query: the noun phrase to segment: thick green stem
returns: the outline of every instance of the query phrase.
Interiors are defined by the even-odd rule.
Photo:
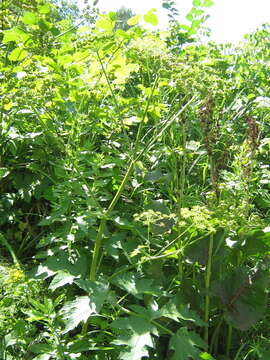
[[[207,326],[205,327],[204,334],[204,339],[207,345],[209,342],[209,322],[210,302],[210,298],[209,291],[211,278],[212,264],[213,251],[214,241],[214,234],[212,233],[211,232],[210,237],[208,251],[208,255],[206,268],[205,285],[205,289],[206,293],[205,298],[204,319]],[[218,187],[215,170],[215,162],[213,156],[209,156],[210,158],[210,168],[211,174],[212,188],[215,195],[216,196],[214,205],[216,206],[218,201]]]
[[[208,258],[206,270],[205,285],[205,289],[206,293],[205,298],[204,320],[207,326],[205,327],[204,336],[205,343],[208,344],[209,332],[209,323],[208,325],[209,319],[210,299],[209,292],[211,276],[212,260],[213,249],[214,237],[213,232],[210,236],[208,254]]]
[[[107,215],[113,210],[123,192],[124,188],[126,185],[130,177],[134,167],[134,162],[133,160],[130,164],[125,176],[118,190],[109,207],[107,211]]]
[[[182,126],[182,148],[183,154],[181,157],[181,164],[180,179],[179,183],[180,183],[178,202],[178,215],[179,221],[180,223],[181,217],[181,209],[183,205],[183,198],[185,189],[186,175],[186,129],[185,122],[183,119]],[[178,266],[179,278],[181,282],[183,279],[183,265],[182,256],[181,251],[178,257]],[[180,240],[179,247],[182,248],[182,242],[180,238]]]
[[[14,265],[18,266],[20,269],[21,265],[20,262],[17,257],[12,247],[6,239],[1,233],[0,236],[0,242],[9,252],[13,260]]]
[[[130,177],[134,166],[134,161],[132,161],[129,166],[129,167],[121,184],[117,192],[107,210],[104,215],[104,216],[101,220],[97,236],[95,243],[92,261],[90,272],[90,280],[95,281],[96,279],[97,265],[101,246],[106,224],[107,219],[117,203]]]
[[[99,254],[101,245],[106,223],[106,218],[102,218],[100,224],[98,232],[95,243],[94,249],[91,266],[90,273],[90,280],[95,281],[96,279],[97,261],[98,263]]]
[[[181,157],[181,167],[180,180],[179,199],[178,198],[179,214],[181,211],[181,209],[183,205],[183,198],[185,189],[186,177],[186,162],[187,158],[186,147],[186,137],[187,139],[186,130],[186,126],[185,121],[183,121],[182,126],[182,149],[183,153]]]

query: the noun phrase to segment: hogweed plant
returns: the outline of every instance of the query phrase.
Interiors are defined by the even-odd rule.
[[[254,60],[251,49],[267,59],[266,28],[240,48],[224,49],[223,45],[193,43],[206,16],[204,11],[213,1],[193,1],[186,26],[177,21],[178,12],[173,1],[162,2],[172,19],[167,33],[146,29],[144,23],[155,25],[159,22],[155,10],[128,18],[126,30],[117,28],[117,13],[99,14],[96,6],[88,8],[82,21],[74,22],[75,8],[59,8],[55,2],[37,0],[30,4],[16,1],[0,10],[5,19],[2,30],[0,60],[3,86],[1,91],[0,204],[1,295],[0,302],[0,349],[2,358],[8,360],[94,359],[99,360],[165,360],[262,358],[268,354],[269,317],[267,312],[269,275],[269,150],[268,108],[260,103],[260,97],[268,95],[268,81],[263,68]]]

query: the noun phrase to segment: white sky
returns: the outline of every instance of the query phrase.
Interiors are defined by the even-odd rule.
[[[211,15],[204,25],[212,29],[212,39],[218,42],[237,42],[243,39],[243,35],[252,31],[259,27],[263,23],[270,22],[270,0],[214,0],[215,4],[210,8],[205,8],[207,14]],[[144,15],[149,9],[154,8],[158,9],[159,25],[161,27],[166,27],[166,10],[161,7],[162,0],[99,0],[98,4],[101,11],[107,11],[116,10],[123,6],[128,8],[132,8],[135,13]],[[178,11],[183,15],[183,19],[188,12],[192,7],[192,0],[176,0]],[[77,0],[79,4],[83,4],[83,0]],[[88,0],[90,5],[93,0]]]

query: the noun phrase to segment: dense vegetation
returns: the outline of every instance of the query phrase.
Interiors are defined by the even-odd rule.
[[[8,2],[3,0],[1,12],[2,23],[0,61],[1,67],[0,186],[1,190],[0,213],[1,285],[0,308],[0,358],[6,360],[92,359],[109,360],[270,359],[270,320],[268,296],[270,235],[269,218],[270,192],[269,80],[270,30],[266,24],[238,46],[202,42],[203,25],[210,0],[194,0],[192,9],[188,15],[189,25],[179,25],[174,1],[164,1],[170,20],[167,32],[147,30],[143,24],[157,24],[155,10],[150,10],[144,17],[132,16],[125,26],[119,24],[116,13],[100,14],[95,7],[87,7],[82,22],[77,21],[77,9],[42,0]]]

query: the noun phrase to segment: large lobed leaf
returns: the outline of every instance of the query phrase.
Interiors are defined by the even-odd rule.
[[[162,293],[159,287],[153,284],[154,280],[152,279],[146,279],[148,278],[141,279],[134,273],[129,272],[127,273],[121,274],[121,276],[117,276],[114,280],[113,278],[113,283],[139,299],[143,299],[143,294],[147,294],[157,296],[162,294]]]
[[[112,343],[118,345],[125,345],[126,347],[121,353],[119,359],[124,360],[141,360],[144,356],[148,357],[148,352],[147,347],[153,347],[153,343],[151,333],[156,333],[156,328],[150,323],[148,319],[133,316],[123,318],[119,318],[112,323],[112,327],[123,330],[127,330],[124,332]]]
[[[74,282],[79,286],[79,287],[87,292],[90,296],[84,296],[78,297],[73,301],[69,302],[63,307],[61,311],[66,322],[66,326],[64,330],[64,334],[72,330],[79,325],[80,322],[86,322],[91,315],[99,313],[108,295],[109,287],[108,283],[104,282],[95,282],[88,280],[78,280]]]
[[[188,331],[187,327],[181,327],[177,332],[170,340],[170,348],[175,351],[172,357],[172,360],[189,360],[190,358],[194,359],[198,359],[201,352],[199,348],[206,349],[206,345],[200,337],[199,335],[192,331]]]
[[[78,326],[81,321],[86,322],[91,315],[91,314],[95,313],[96,309],[96,308],[95,304],[91,302],[89,297],[87,296],[80,296],[82,297],[77,297],[76,299],[65,304],[61,311],[65,320],[66,320],[66,326],[63,332],[64,333],[66,333],[72,330]]]
[[[231,270],[224,279],[218,281],[213,284],[213,293],[220,297],[221,301],[225,307],[225,317],[228,322],[237,328],[242,330],[246,330],[255,324],[263,315],[267,302],[267,291],[269,280],[269,275],[267,271],[259,270],[256,272],[251,272],[251,270],[246,267],[240,267]]]

